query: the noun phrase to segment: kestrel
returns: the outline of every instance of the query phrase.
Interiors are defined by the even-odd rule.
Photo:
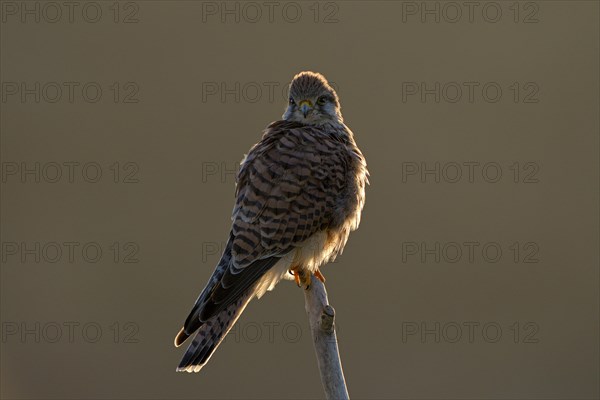
[[[232,227],[222,256],[206,286],[201,293],[175,340],[175,346],[179,346],[191,335],[196,334],[180,363],[177,371],[198,372],[206,363],[251,300],[271,290],[283,278],[294,279],[299,286],[309,288],[312,275],[324,281],[319,268],[342,252],[350,232],[358,228],[365,199],[365,187],[368,175],[365,159],[356,144],[352,132],[343,122],[338,95],[321,74],[310,72],[301,72],[293,78],[289,91],[289,104],[281,120],[271,123],[266,129],[260,141],[252,147],[241,163],[236,179],[235,203],[232,215]]]

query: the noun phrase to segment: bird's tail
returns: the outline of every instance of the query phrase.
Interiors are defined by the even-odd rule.
[[[198,330],[192,342],[186,351],[176,371],[199,372],[206,363],[238,319],[254,294],[253,290],[250,290],[234,302],[202,324]],[[175,340],[176,345],[180,345],[188,336],[182,328]]]

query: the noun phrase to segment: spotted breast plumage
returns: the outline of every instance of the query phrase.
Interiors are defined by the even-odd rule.
[[[232,216],[232,227],[222,256],[208,283],[200,295],[175,340],[175,345],[180,346],[191,334],[195,336],[178,367],[178,371],[197,372],[203,367],[241,314],[249,301],[272,289],[283,278],[294,279],[298,285],[306,288],[311,284],[312,275],[324,281],[320,266],[332,260],[342,252],[350,232],[358,227],[365,199],[365,188],[368,174],[364,157],[354,141],[353,132],[343,123],[338,96],[322,75],[311,72],[302,72],[293,78],[289,92],[289,104],[282,120],[271,123],[260,140],[242,161],[237,177],[236,198]]]

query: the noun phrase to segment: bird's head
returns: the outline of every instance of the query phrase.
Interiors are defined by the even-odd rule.
[[[309,125],[321,125],[325,123],[342,123],[343,121],[340,108],[339,99],[336,92],[329,84],[322,74],[311,72],[301,72],[294,77],[290,85],[289,94],[289,104],[282,118],[286,120],[294,121]]]

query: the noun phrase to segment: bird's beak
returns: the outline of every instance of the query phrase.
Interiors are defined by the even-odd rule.
[[[299,108],[302,113],[304,116],[306,118],[308,114],[312,109],[313,108],[313,104],[308,100],[302,100],[299,104]]]

